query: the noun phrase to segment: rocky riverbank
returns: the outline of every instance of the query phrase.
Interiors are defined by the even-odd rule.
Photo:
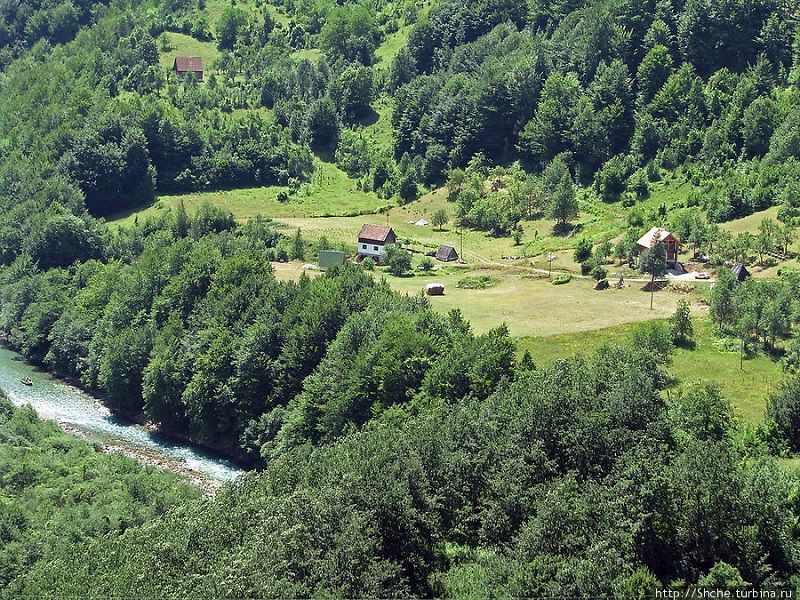
[[[88,441],[93,442],[97,450],[108,454],[119,453],[143,464],[170,471],[180,476],[192,484],[201,488],[207,497],[214,497],[221,486],[221,482],[211,479],[201,472],[191,468],[184,463],[165,459],[147,452],[108,443],[104,443],[96,440],[88,433],[63,421],[58,421],[59,427],[66,433],[84,438]]]

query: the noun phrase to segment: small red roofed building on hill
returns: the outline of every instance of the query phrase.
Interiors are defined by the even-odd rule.
[[[179,56],[174,59],[173,68],[174,72],[180,76],[184,76],[189,73],[193,73],[198,81],[203,81],[203,62],[201,57],[193,57]]]
[[[368,224],[364,224],[358,236],[358,246],[357,250],[359,259],[369,257],[379,261],[381,256],[385,253],[386,245],[395,244],[397,240],[396,235],[392,228]]]
[[[637,245],[641,251],[647,250],[653,247],[659,243],[663,243],[665,246],[667,263],[673,267],[677,263],[680,244],[679,240],[668,231],[659,227],[652,227],[643,237],[638,240]]]

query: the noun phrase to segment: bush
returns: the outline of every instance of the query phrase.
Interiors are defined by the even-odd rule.
[[[607,278],[607,270],[603,266],[599,264],[595,264],[591,271],[591,276],[597,281]]]
[[[778,392],[770,397],[767,403],[767,417],[774,422],[776,435],[782,443],[787,445],[794,452],[800,451],[800,375],[795,375],[786,379]]]
[[[420,271],[427,272],[434,270],[434,264],[431,258],[425,257],[420,263],[418,267]]]
[[[401,276],[407,273],[411,267],[411,257],[408,252],[394,245],[390,245],[386,247],[386,251],[382,258],[382,262],[387,266],[390,273],[396,276]]]
[[[488,275],[483,275],[479,276],[467,276],[459,279],[456,285],[457,288],[466,289],[485,289],[494,285],[495,281]]]
[[[371,257],[367,257],[365,258],[364,258],[361,264],[364,269],[368,271],[373,271],[375,266],[375,262]]]
[[[564,273],[557,276],[550,282],[554,285],[561,285],[569,283],[572,279],[572,275],[568,273]]]
[[[574,258],[575,262],[579,263],[583,263],[591,258],[593,249],[592,242],[586,238],[582,238],[578,243],[575,249],[574,254]]]

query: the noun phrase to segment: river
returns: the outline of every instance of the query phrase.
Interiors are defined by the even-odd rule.
[[[25,363],[19,355],[0,344],[0,386],[16,405],[30,404],[42,418],[55,421],[68,431],[73,431],[89,439],[139,458],[149,463],[161,465],[172,470],[190,475],[195,475],[207,481],[221,483],[235,478],[244,471],[231,462],[195,447],[176,442],[152,432],[142,425],[133,424],[115,416],[97,400],[77,389]],[[26,376],[32,378],[33,386],[25,386],[20,380]]]

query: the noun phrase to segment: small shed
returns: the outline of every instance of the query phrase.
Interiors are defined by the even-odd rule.
[[[665,243],[666,257],[667,263],[674,265],[677,261],[680,244],[679,240],[668,231],[659,227],[654,227],[637,241],[637,245],[640,250],[647,250],[652,248],[659,243]]]
[[[454,261],[458,259],[458,254],[453,246],[445,245],[441,245],[437,251],[435,255],[436,259],[442,262],[449,262]]]
[[[437,283],[430,283],[426,285],[425,292],[426,296],[440,296],[444,295],[445,291],[445,285],[442,283],[435,282]]]
[[[329,267],[344,264],[346,259],[346,255],[344,252],[332,250],[321,250],[319,254],[319,267],[324,270]]]
[[[744,265],[741,263],[735,263],[731,269],[738,282],[742,282],[746,279],[751,276],[751,275]]]
[[[203,62],[201,57],[178,56],[174,59],[173,68],[174,72],[180,76],[186,75],[188,73],[194,73],[194,74],[198,81],[203,81]]]

